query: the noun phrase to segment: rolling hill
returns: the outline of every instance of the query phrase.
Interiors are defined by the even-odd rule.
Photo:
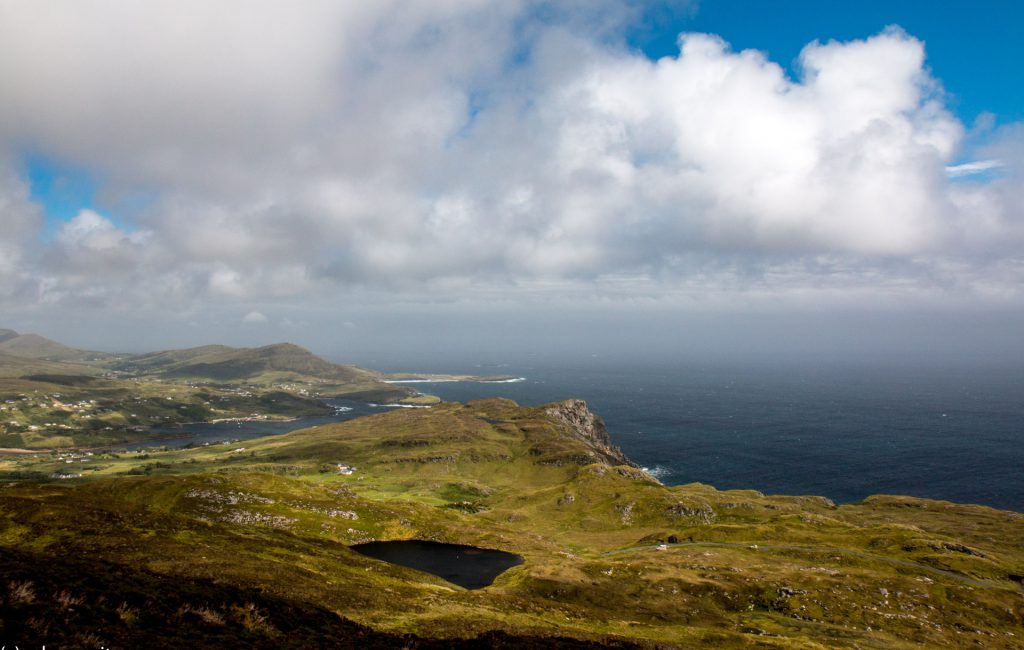
[[[48,630],[59,630],[69,645],[147,645],[159,639],[167,648],[213,638],[230,647],[279,647],[282,640],[308,638],[333,647],[361,647],[359,637],[324,640],[323,633],[378,634],[402,647],[425,647],[429,639],[455,647],[573,647],[572,644],[652,648],[880,648],[959,647],[1017,648],[1023,635],[1024,515],[989,508],[883,495],[845,506],[812,496],[767,496],[751,490],[719,491],[704,485],[664,486],[616,451],[597,420],[579,400],[526,408],[507,400],[493,399],[424,409],[405,409],[266,438],[224,445],[132,454],[16,456],[0,463],[0,476],[17,482],[0,489],[0,558],[10,558],[0,588],[0,612],[23,641],[42,641]],[[515,552],[526,560],[481,589],[465,589],[425,572],[368,558],[348,547],[368,541],[409,539],[460,544]]]
[[[306,349],[290,343],[282,343],[256,348],[234,348],[217,345],[132,356],[113,364],[116,369],[137,374],[155,375],[169,377],[197,377],[222,381],[252,380],[268,373],[283,374],[327,380],[340,383],[371,383],[379,381],[381,375],[363,369],[331,363],[316,356]]]
[[[21,377],[31,375],[49,374],[56,375],[83,375],[90,376],[100,374],[101,370],[93,366],[49,360],[33,357],[22,356],[0,351],[0,378]]]
[[[0,353],[21,357],[54,361],[85,363],[93,363],[105,361],[110,358],[109,354],[83,350],[72,348],[36,334],[20,334],[10,329],[2,329],[0,333]]]

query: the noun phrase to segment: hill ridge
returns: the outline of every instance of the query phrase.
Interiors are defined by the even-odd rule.
[[[116,366],[121,370],[143,372],[170,377],[186,377],[193,376],[225,381],[242,380],[268,372],[293,373],[324,379],[347,381],[378,381],[380,374],[360,368],[334,363],[321,358],[302,346],[287,341],[256,347],[233,347],[221,345],[213,345],[136,355],[124,359]]]
[[[51,361],[83,361],[92,357],[104,356],[102,354],[74,348],[34,333],[21,334],[13,330],[4,329],[0,331],[0,351],[14,356]]]

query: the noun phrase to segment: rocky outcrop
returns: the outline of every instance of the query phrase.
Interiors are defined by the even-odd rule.
[[[707,525],[713,523],[717,518],[717,514],[710,504],[702,500],[693,500],[691,501],[680,501],[673,504],[668,507],[665,512],[666,516],[673,519],[690,519],[697,523]]]
[[[611,439],[603,420],[598,416],[589,411],[586,404],[583,400],[573,399],[554,404],[545,408],[545,413],[561,424],[566,432],[584,443],[599,459],[612,465],[626,465],[639,468],[639,466],[627,458],[621,450],[612,444]]]

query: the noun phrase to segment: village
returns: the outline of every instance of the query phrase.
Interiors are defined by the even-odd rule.
[[[239,385],[205,385],[192,382],[151,381],[133,378],[128,381],[95,388],[78,388],[74,392],[34,391],[0,393],[0,447],[60,447],[135,439],[155,427],[198,422],[237,422],[293,419],[298,416],[327,410],[309,390],[297,384],[278,384],[269,393],[266,387]]]

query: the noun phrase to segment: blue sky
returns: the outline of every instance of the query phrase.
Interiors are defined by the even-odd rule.
[[[677,54],[676,34],[689,30],[719,34],[737,49],[753,48],[766,52],[769,58],[796,74],[792,66],[801,49],[811,41],[863,39],[896,24],[925,43],[929,67],[951,95],[949,106],[969,126],[982,112],[993,112],[1000,124],[1024,120],[1024,38],[1020,35],[1024,20],[1024,2],[1013,0],[836,0],[701,0],[696,10],[660,13],[647,32],[634,36],[636,44],[651,58]]]
[[[93,209],[97,186],[92,174],[87,170],[66,166],[57,161],[39,156],[23,156],[24,172],[30,184],[32,198],[42,206],[46,222],[42,237],[47,238],[51,237],[60,224],[72,220],[82,209]]]

